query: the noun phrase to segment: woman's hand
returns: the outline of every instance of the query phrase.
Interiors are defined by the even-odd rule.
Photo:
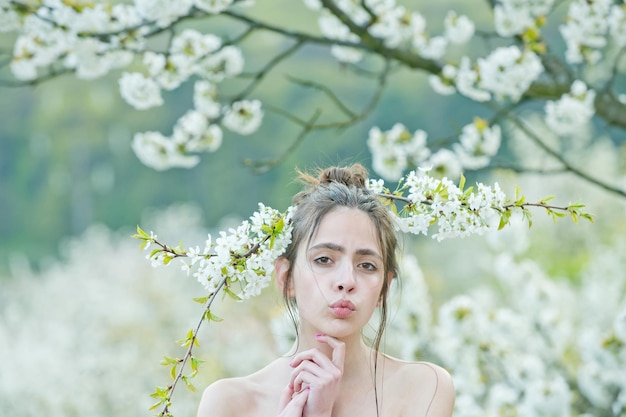
[[[338,389],[342,378],[345,353],[345,344],[335,338],[324,335],[317,335],[317,341],[328,344],[332,349],[332,354],[330,359],[318,349],[311,349],[297,354],[290,364],[294,368],[289,385],[283,393],[283,398],[289,393],[292,397],[291,402],[299,403],[304,400],[302,416],[330,416],[338,393]],[[287,403],[285,407],[289,407],[291,403]]]
[[[308,398],[309,389],[300,390],[299,392],[294,391],[294,386],[290,383],[283,391],[281,397],[279,407],[279,417],[302,417],[305,404]]]

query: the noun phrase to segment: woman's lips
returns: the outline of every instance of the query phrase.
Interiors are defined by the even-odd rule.
[[[353,314],[355,310],[355,307],[353,303],[347,300],[341,300],[334,303],[329,306],[333,314],[338,318],[346,318]]]

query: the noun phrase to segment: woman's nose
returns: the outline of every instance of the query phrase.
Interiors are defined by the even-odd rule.
[[[335,284],[337,290],[342,291],[349,293],[354,291],[356,284],[355,273],[354,268],[350,265],[341,268],[338,274]]]

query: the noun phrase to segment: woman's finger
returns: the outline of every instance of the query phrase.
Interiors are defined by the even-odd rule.
[[[292,387],[288,386],[283,391],[281,398],[281,403],[279,409],[279,417],[301,417],[309,395],[309,389],[305,389],[299,392],[293,393]]]
[[[279,403],[279,412],[282,412],[287,406],[291,400],[294,394],[294,389],[292,384],[290,383],[288,386],[283,389],[281,395]]]
[[[343,372],[344,361],[345,359],[345,344],[337,339],[333,337],[326,335],[321,334],[316,336],[316,339],[320,342],[328,344],[332,349],[332,355],[331,360],[334,365]]]
[[[291,368],[295,368],[299,365],[304,362],[309,361],[316,364],[321,367],[327,367],[332,364],[331,360],[324,354],[318,349],[310,349],[296,354],[290,363]]]

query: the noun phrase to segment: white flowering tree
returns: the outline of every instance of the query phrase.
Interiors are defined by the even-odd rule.
[[[68,72],[82,79],[94,79],[120,69],[119,92],[126,102],[139,111],[164,105],[163,93],[193,82],[193,104],[167,133],[150,130],[136,133],[131,145],[141,162],[158,170],[198,165],[201,153],[218,151],[226,129],[240,135],[253,135],[271,113],[288,119],[302,129],[295,142],[297,146],[311,131],[343,128],[359,122],[375,109],[383,90],[398,69],[427,74],[430,86],[439,94],[461,96],[479,105],[481,117],[453,122],[461,128],[450,130],[445,138],[428,139],[427,131],[407,127],[400,119],[392,126],[372,126],[368,137],[363,139],[371,152],[374,170],[386,180],[395,180],[417,166],[431,166],[443,176],[457,180],[462,172],[500,167],[521,171],[568,172],[624,197],[623,180],[598,177],[580,158],[582,142],[588,147],[601,140],[621,143],[626,125],[626,90],[623,69],[626,64],[626,5],[620,0],[527,1],[495,0],[480,3],[472,17],[452,10],[440,17],[441,25],[430,24],[419,10],[392,0],[304,0],[317,24],[317,30],[302,30],[263,21],[254,12],[263,5],[250,0],[138,0],[126,2],[46,1],[1,0],[0,5],[0,31],[17,34],[12,51],[0,62],[10,67],[14,80],[4,79],[3,85],[32,85]],[[354,110],[313,71],[289,80],[327,95],[331,104],[325,111],[337,117],[329,122],[319,110],[308,116],[297,108],[281,109],[271,102],[261,102],[254,94],[271,72],[309,45],[325,47],[341,69],[350,71],[374,89],[373,98],[359,111]],[[244,43],[251,38],[263,39],[268,33],[280,38],[262,53],[245,53]],[[514,156],[518,143],[533,146],[542,165],[525,164]],[[215,20],[219,35],[192,23]],[[282,160],[280,155],[269,161],[252,161],[261,170]],[[274,145],[280,152],[289,152],[294,146]],[[222,88],[233,80],[243,81],[234,88]]]
[[[434,141],[424,129],[410,129],[400,120],[390,126],[372,126],[363,142],[371,152],[373,169],[382,179],[400,184],[389,189],[382,180],[368,183],[397,216],[400,231],[430,235],[440,240],[482,233],[507,226],[516,211],[530,223],[532,207],[539,207],[553,217],[591,218],[579,204],[551,205],[548,198],[530,203],[520,194],[507,198],[497,184],[465,188],[462,172],[495,168],[545,173],[566,172],[619,196],[626,197],[622,180],[598,176],[583,157],[599,143],[620,144],[626,129],[626,80],[622,74],[626,59],[626,2],[615,0],[508,0],[483,2],[475,17],[450,11],[441,17],[443,30],[434,31],[420,11],[392,0],[304,0],[317,23],[317,30],[292,29],[259,19],[254,10],[263,5],[247,0],[136,0],[132,2],[99,2],[50,0],[26,1],[0,0],[0,31],[16,34],[13,49],[0,63],[9,67],[13,78],[1,81],[6,86],[33,85],[68,73],[82,79],[95,79],[116,71],[121,97],[138,111],[165,105],[165,93],[193,83],[193,103],[167,134],[151,130],[135,133],[131,146],[141,162],[157,170],[198,165],[202,153],[219,151],[226,130],[241,135],[253,135],[270,115],[284,117],[300,129],[295,146],[314,131],[345,128],[361,122],[375,109],[389,81],[399,69],[425,74],[434,92],[446,96],[461,96],[481,109],[472,120],[456,121],[461,127]],[[623,373],[607,376],[595,393],[589,381],[612,366],[623,369],[624,324],[617,321],[605,344],[590,343],[576,360],[589,365],[576,383],[531,361],[537,358],[557,369],[568,348],[540,340],[522,356],[502,328],[504,322],[518,325],[520,342],[538,326],[550,325],[551,317],[522,318],[520,310],[460,298],[441,308],[439,330],[432,332],[432,350],[458,376],[460,402],[466,415],[501,415],[515,409],[518,415],[567,415],[573,401],[568,395],[581,392],[586,402],[607,415],[623,414],[626,395]],[[191,387],[201,361],[195,352],[201,323],[219,320],[212,307],[217,295],[225,293],[240,301],[259,294],[269,281],[273,261],[290,242],[290,209],[280,212],[261,204],[250,220],[196,247],[173,247],[138,228],[137,235],[155,265],[183,262],[182,267],[205,285],[206,295],[197,299],[205,306],[198,322],[180,342],[185,353],[163,358],[173,381],[152,393],[161,416],[171,416],[172,395],[179,382]],[[325,48],[341,70],[347,70],[373,88],[372,98],[356,112],[313,71],[289,82],[321,92],[333,106],[327,111],[339,119],[328,121],[321,110],[305,116],[296,108],[282,109],[255,96],[270,72],[311,44]],[[262,53],[245,55],[244,41],[267,33],[280,37],[282,41]],[[281,152],[273,161],[256,161],[256,169],[268,169],[294,148],[272,143]],[[229,28],[218,35],[200,23],[214,19]],[[506,374],[490,367],[512,359],[516,361]],[[506,282],[514,292],[520,290],[522,278]],[[416,354],[429,349],[419,339]],[[523,151],[532,145],[532,159]],[[577,391],[576,384],[585,384],[586,391]],[[549,393],[564,393],[553,401]]]

